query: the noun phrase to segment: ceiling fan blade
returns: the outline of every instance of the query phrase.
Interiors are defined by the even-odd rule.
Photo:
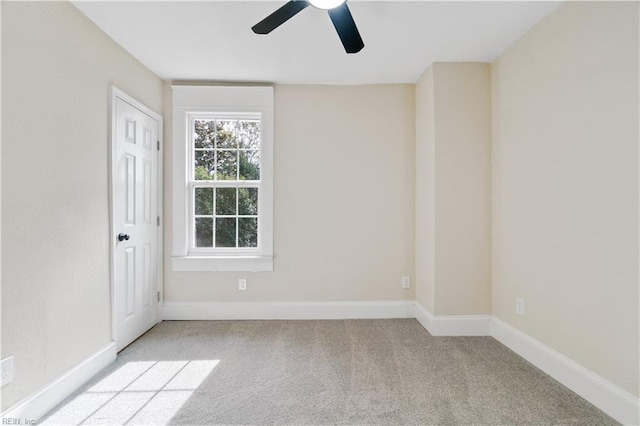
[[[253,32],[257,34],[267,34],[275,29],[304,9],[309,6],[309,2],[306,0],[291,0],[271,14],[257,24],[252,27]]]
[[[329,15],[347,53],[357,53],[365,46],[357,28],[346,2],[341,5],[333,9],[328,10]]]

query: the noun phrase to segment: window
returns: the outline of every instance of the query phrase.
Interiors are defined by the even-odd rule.
[[[218,249],[232,253],[237,248],[255,250],[258,246],[258,216],[260,173],[260,116],[249,117],[209,115],[190,115],[189,120],[189,139],[192,143],[191,153],[192,157],[190,172],[191,187],[188,193],[191,197],[189,204],[193,206],[192,227],[190,246],[194,252],[198,249]]]
[[[273,89],[269,87],[240,87],[174,86],[173,149],[174,158],[173,247],[172,265],[174,270],[223,271],[272,270],[273,211],[272,166]]]

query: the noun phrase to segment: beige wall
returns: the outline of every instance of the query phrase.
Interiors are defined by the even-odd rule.
[[[172,272],[168,256],[165,260],[165,302],[257,301],[333,301],[414,300],[414,289],[401,289],[401,275],[413,275],[414,161],[414,90],[412,85],[353,86],[354,87],[277,85],[275,89],[275,153],[274,271],[257,273]],[[170,184],[165,189],[165,218],[171,217]],[[168,225],[165,230],[165,255],[170,255],[171,229]],[[247,291],[237,291],[239,277],[248,278]],[[167,160],[166,176],[171,176],[170,164]],[[165,135],[171,135],[169,129],[165,128]]]
[[[275,91],[275,271],[266,273],[179,273],[170,271],[171,219],[171,140],[165,137],[165,298],[166,302],[416,300],[436,315],[477,314],[493,314],[634,394],[639,395],[638,216],[638,5],[630,3],[574,3],[562,5],[502,55],[489,72],[488,64],[434,64],[416,84],[345,87],[278,85]],[[111,82],[165,116],[165,135],[171,135],[171,88],[136,61],[69,4],[2,2],[2,354],[15,356],[14,382],[3,389],[2,410],[36,390],[110,342],[108,193],[107,146],[108,86]],[[415,275],[414,289],[401,290],[400,276]],[[525,299],[526,315],[514,315],[515,296]],[[493,124],[493,176],[489,185],[489,145]],[[237,291],[237,278],[248,277],[248,291]]]
[[[416,185],[416,231],[418,235],[416,266],[418,281],[418,301],[434,315],[463,315],[491,313],[490,171],[491,117],[490,65],[482,63],[434,63],[416,85],[417,148]]]
[[[2,136],[4,141],[2,155],[2,358],[14,355],[14,381],[2,389],[2,409],[31,394],[110,342],[108,174],[108,84],[113,83],[157,111],[162,110],[162,81],[124,51],[70,4],[65,2],[28,3],[2,2]]]
[[[563,4],[505,52],[493,65],[493,314],[635,395],[639,394],[639,370],[638,218],[639,62],[638,3],[609,2],[605,3],[580,2]],[[515,296],[525,300],[525,316],[515,315]]]
[[[420,78],[415,87],[415,122],[416,126],[415,145],[415,256],[415,285],[416,301],[430,312],[434,313],[435,265],[435,128],[433,76],[433,68],[431,65]]]

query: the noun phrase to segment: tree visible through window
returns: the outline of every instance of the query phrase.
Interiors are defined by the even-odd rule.
[[[256,119],[223,119],[211,117],[198,117],[190,120],[191,133],[193,144],[192,192],[193,208],[193,248],[258,248],[258,209],[260,174],[260,121]]]

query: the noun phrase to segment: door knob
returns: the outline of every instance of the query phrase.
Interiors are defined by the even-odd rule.
[[[117,237],[120,242],[124,240],[129,240],[130,236],[127,234],[120,233]]]

